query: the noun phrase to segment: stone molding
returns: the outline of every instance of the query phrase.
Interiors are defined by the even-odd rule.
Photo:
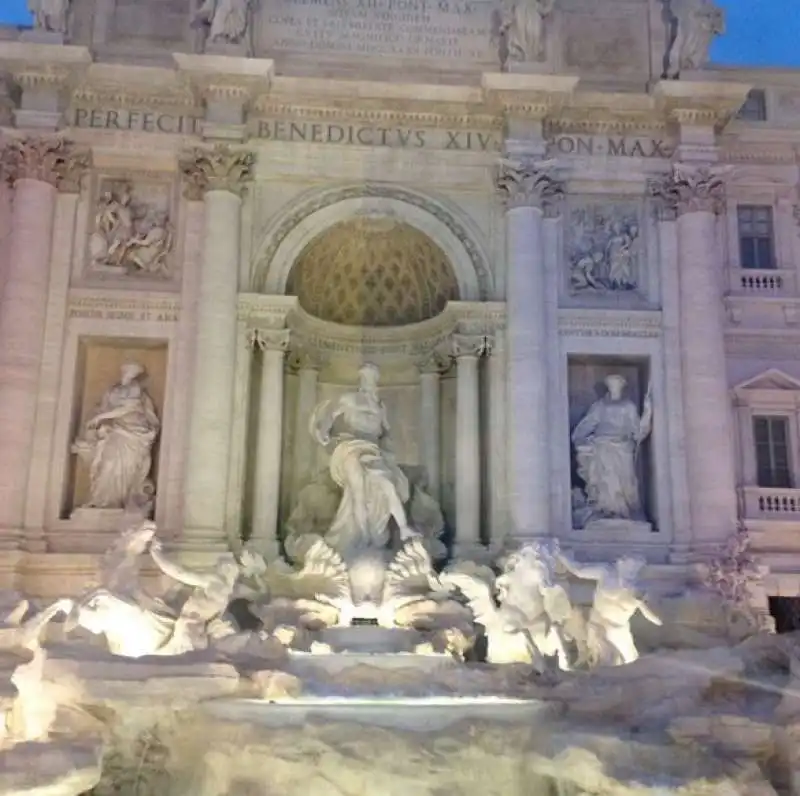
[[[564,184],[554,177],[549,164],[530,158],[502,158],[495,175],[496,188],[507,209],[513,209],[519,207],[534,207],[551,214],[564,196]]]
[[[76,149],[73,144],[61,137],[49,137],[29,136],[8,141],[0,153],[0,164],[6,179],[11,185],[21,179],[31,179],[48,183],[64,192],[79,192],[82,175],[91,165],[91,157],[88,151]]]
[[[295,343],[290,347],[290,355],[287,362],[288,367],[292,372],[297,373],[304,371],[321,371],[327,364],[328,358],[318,351]]]
[[[687,213],[708,212],[718,215],[723,211],[725,202],[725,186],[720,170],[705,166],[688,166],[684,164],[674,164],[671,173],[661,178],[656,178],[648,182],[648,189],[650,196],[662,204],[663,208],[680,216]]]
[[[662,311],[569,310],[562,310],[559,314],[558,332],[562,336],[595,337],[646,338],[659,338],[662,333]]]
[[[184,179],[184,196],[191,201],[200,201],[207,190],[222,190],[241,196],[248,182],[252,179],[255,154],[249,151],[235,150],[225,145],[218,145],[212,148],[195,148],[180,158],[179,167]]]

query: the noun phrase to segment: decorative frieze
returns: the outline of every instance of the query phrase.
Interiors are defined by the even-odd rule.
[[[74,192],[79,190],[81,177],[90,165],[90,156],[88,151],[77,150],[71,143],[60,137],[43,137],[29,136],[21,139],[13,139],[7,143],[0,154],[0,159],[5,177],[11,184],[20,179],[32,179],[49,183],[60,190]]]
[[[564,194],[563,183],[554,177],[550,168],[539,161],[531,159],[516,159],[504,158],[500,163],[495,176],[496,187],[507,208],[526,206],[538,207],[543,210],[557,206]]]
[[[724,207],[725,193],[725,185],[721,175],[723,171],[705,166],[696,167],[683,164],[674,164],[670,174],[651,180],[648,184],[648,189],[651,196],[662,203],[664,208],[678,215],[695,212],[710,212],[718,215]]]
[[[252,152],[231,149],[223,144],[212,148],[196,148],[182,157],[179,164],[180,170],[184,178],[184,194],[188,200],[201,200],[205,192],[211,190],[222,190],[241,195],[247,183],[252,179],[255,156]]]

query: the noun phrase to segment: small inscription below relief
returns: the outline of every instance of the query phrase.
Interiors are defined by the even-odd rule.
[[[297,51],[344,56],[371,56],[493,62],[497,57],[491,39],[492,3],[485,0],[273,0],[262,17],[261,39],[266,52]]]
[[[133,309],[129,310],[109,307],[87,307],[80,306],[69,308],[69,319],[86,319],[110,321],[157,322],[178,322],[178,311],[165,309]]]

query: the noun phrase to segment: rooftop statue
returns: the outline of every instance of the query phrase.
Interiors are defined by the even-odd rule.
[[[207,42],[212,44],[217,43],[238,44],[243,42],[250,22],[250,0],[205,0],[195,14],[195,22],[208,27]]]
[[[70,0],[28,0],[28,8],[33,17],[34,29],[51,33],[66,34],[70,7]]]
[[[666,57],[666,77],[677,78],[682,71],[699,69],[707,63],[711,44],[715,36],[722,34],[725,30],[724,12],[710,0],[665,0],[665,13],[671,34]]]

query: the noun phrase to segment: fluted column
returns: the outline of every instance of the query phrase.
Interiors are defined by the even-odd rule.
[[[721,266],[716,247],[716,217],[723,207],[724,187],[722,180],[709,168],[676,164],[668,177],[652,186],[653,193],[677,214],[682,383],[690,510],[693,540],[701,544],[722,542],[736,529],[735,461],[733,427],[725,359]]]
[[[502,162],[497,175],[497,188],[506,206],[507,286],[507,332],[508,403],[507,426],[512,432],[508,435],[509,542],[513,545],[532,537],[550,534],[549,441],[549,413],[547,375],[548,345],[553,345],[547,334],[547,297],[542,226],[544,209],[555,205],[563,194],[562,185],[535,160],[506,160]]]
[[[53,229],[58,190],[78,190],[81,175],[88,164],[88,155],[74,151],[62,138],[30,138],[10,142],[2,151],[2,164],[7,177],[14,187],[11,237],[0,305],[0,460],[0,529],[17,530],[22,526],[27,482],[29,473],[48,296]]]
[[[262,359],[261,368],[259,410],[257,431],[253,518],[250,545],[269,560],[277,560],[279,551],[277,527],[280,497],[284,380],[284,357],[289,345],[289,330],[284,329],[274,330],[255,330],[253,339],[255,347],[260,349]]]
[[[456,447],[455,480],[456,524],[455,550],[457,556],[468,557],[480,548],[481,503],[480,428],[479,376],[478,362],[485,351],[485,338],[455,334],[452,341],[453,355],[456,360]]]
[[[292,492],[295,498],[312,474],[316,451],[315,443],[309,430],[310,419],[317,402],[318,376],[324,360],[317,352],[309,350],[299,350],[293,353],[293,364],[297,371],[298,387],[294,413],[294,438]]]
[[[212,149],[197,149],[183,158],[180,165],[186,182],[186,197],[190,200],[203,199],[205,211],[205,239],[199,278],[195,347],[195,356],[184,506],[185,542],[193,546],[214,547],[226,544],[225,513],[230,454],[237,332],[237,301],[239,268],[241,197],[243,189],[252,174],[253,154],[220,147]]]
[[[441,498],[441,426],[440,422],[441,410],[441,375],[446,366],[446,361],[441,352],[431,351],[418,362],[420,377],[419,431],[418,436],[420,451],[420,462],[425,472],[428,493],[439,502]]]

